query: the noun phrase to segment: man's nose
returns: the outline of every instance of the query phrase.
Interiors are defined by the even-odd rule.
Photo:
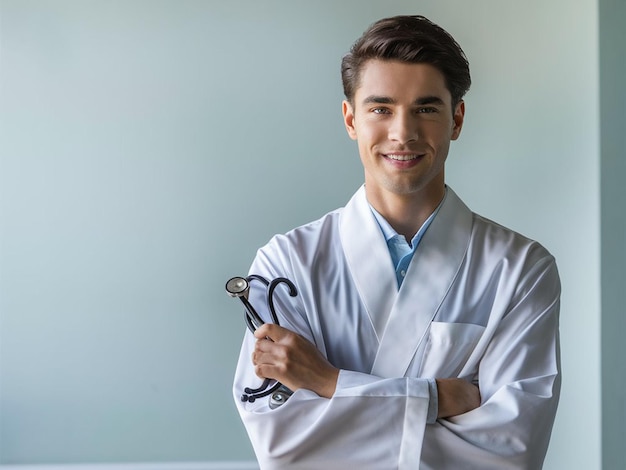
[[[419,137],[418,125],[414,117],[401,113],[400,113],[395,115],[390,125],[389,132],[389,139],[403,144],[414,141],[417,141]]]

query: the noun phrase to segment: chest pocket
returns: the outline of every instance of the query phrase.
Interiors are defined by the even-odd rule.
[[[485,328],[479,325],[464,323],[454,323],[432,322],[430,328],[420,370],[420,377],[432,377],[442,378],[457,377],[479,340]]]

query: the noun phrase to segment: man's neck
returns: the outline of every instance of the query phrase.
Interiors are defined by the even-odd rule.
[[[423,224],[439,205],[445,194],[445,187],[434,193],[415,194],[407,195],[387,194],[383,195],[379,194],[371,194],[367,190],[366,185],[366,194],[369,202],[377,212],[379,212],[397,233],[403,235],[409,243]]]

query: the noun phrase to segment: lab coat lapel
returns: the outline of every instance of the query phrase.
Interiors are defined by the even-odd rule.
[[[399,377],[405,375],[419,347],[427,333],[431,322],[451,285],[454,281],[467,250],[470,238],[472,222],[472,214],[452,190],[448,188],[448,193],[442,207],[425,234],[413,258],[391,312],[379,346],[372,370],[372,374],[383,377]]]
[[[379,341],[383,334],[386,322],[397,295],[398,290],[395,272],[384,236],[373,214],[366,198],[364,185],[355,194],[342,211],[339,229],[341,241],[348,265],[358,292],[363,302]]]

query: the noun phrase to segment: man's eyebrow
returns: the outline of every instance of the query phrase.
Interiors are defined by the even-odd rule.
[[[430,104],[439,105],[443,105],[445,104],[442,98],[438,97],[439,96],[431,95],[433,96],[428,96],[416,99],[414,103],[416,105],[426,105]]]
[[[396,100],[388,96],[370,95],[363,100],[363,105],[370,104],[396,104]],[[420,97],[414,101],[414,105],[427,105],[431,104],[436,105],[444,105],[445,103],[443,99],[435,95],[428,95],[430,96]]]
[[[370,95],[363,100],[363,104],[395,104],[396,102],[395,100],[391,98],[386,96]]]

